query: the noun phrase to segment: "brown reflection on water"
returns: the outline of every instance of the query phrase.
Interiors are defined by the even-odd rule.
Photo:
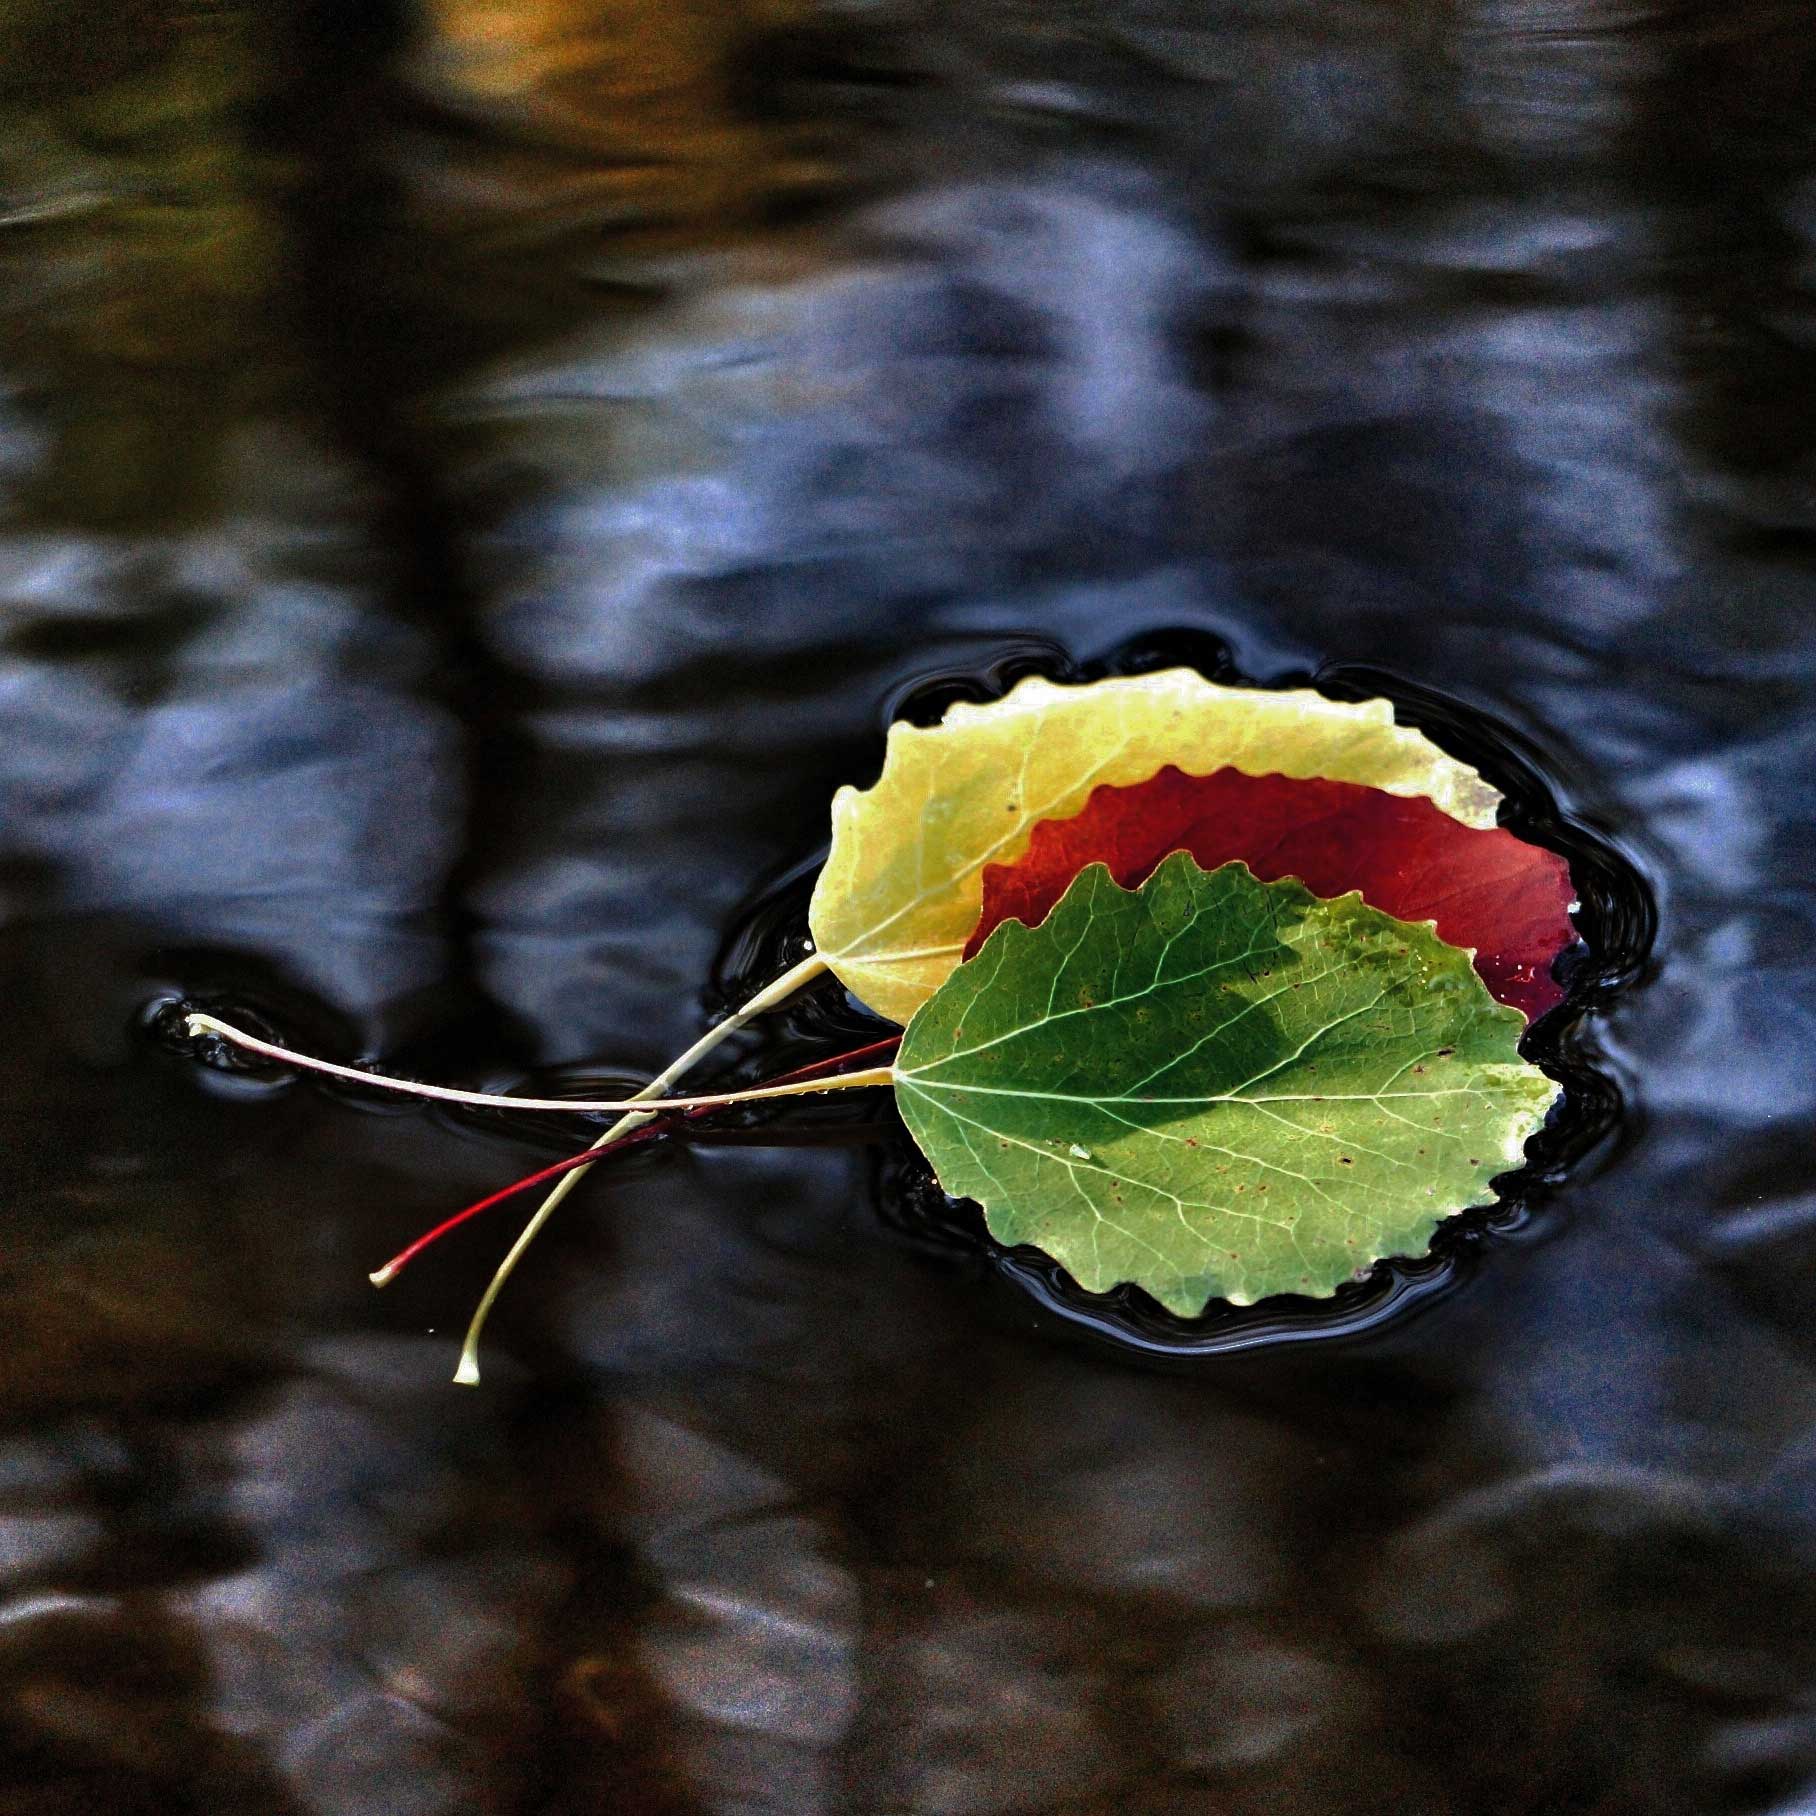
[[[767,37],[810,20],[818,9],[807,0],[539,0],[521,6],[492,0],[429,0],[414,62],[417,78],[440,105],[485,127],[487,144],[466,149],[468,183],[459,199],[477,215],[524,224],[521,210],[534,209],[545,231],[561,215],[583,211],[594,228],[645,245],[694,239],[749,218],[754,208],[824,180],[829,168],[801,127],[758,107],[761,71],[752,69]]]
[[[51,459],[31,477],[31,494],[49,514],[105,521],[200,515],[217,501],[221,437],[231,415],[253,406],[282,370],[283,238],[269,203],[274,172],[247,145],[248,117],[273,80],[258,16],[250,10],[47,5],[14,0],[0,14],[0,330],[13,344],[9,375],[26,410],[52,445]]]

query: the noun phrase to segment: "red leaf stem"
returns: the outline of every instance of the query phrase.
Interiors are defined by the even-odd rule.
[[[417,1256],[453,1230],[497,1204],[567,1173],[668,1133],[680,1125],[712,1115],[720,1106],[700,1106],[683,1112],[662,1114],[620,1137],[607,1149],[589,1148],[544,1167],[472,1203],[415,1239],[383,1266],[372,1278],[387,1284]],[[766,1082],[773,1084],[792,1083],[837,1072],[893,1052],[901,1039],[895,1034],[856,1050],[808,1064]]]

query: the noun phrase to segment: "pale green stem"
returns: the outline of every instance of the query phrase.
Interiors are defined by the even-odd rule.
[[[630,1099],[606,1101],[535,1098],[469,1091],[392,1078],[302,1054],[268,1041],[205,1013],[190,1014],[185,1023],[189,1035],[214,1035],[269,1059],[348,1081],[426,1099],[490,1108],[580,1112],[622,1112],[619,1119],[592,1145],[599,1151],[664,1111],[717,1107],[764,1099],[890,1084],[895,1074],[887,1067],[737,1092],[685,1098],[665,1098],[662,1093],[701,1058],[757,1016],[781,1003],[829,968],[817,953],[797,964],[705,1034]],[[470,1322],[454,1379],[463,1384],[478,1383],[477,1345],[486,1320],[505,1282],[552,1213],[591,1168],[578,1167],[557,1183],[525,1226],[488,1285]],[[375,1285],[386,1285],[391,1275],[382,1269],[371,1277]]]
[[[639,1096],[644,1099],[657,1097],[706,1054],[757,1016],[783,1002],[827,969],[826,961],[816,953],[807,957],[702,1036],[650,1082]],[[477,1357],[479,1339],[494,1302],[524,1253],[565,1197],[592,1168],[578,1167],[558,1182],[526,1224],[489,1283],[470,1321],[453,1380],[458,1384],[476,1385],[480,1378]],[[600,1137],[593,1147],[600,1150],[660,1112],[647,1111],[626,1113]]]
[[[210,1015],[195,1012],[186,1018],[186,1031],[192,1036],[214,1035],[250,1052],[304,1070],[421,1099],[492,1109],[608,1113],[634,1111],[662,1087],[660,1078],[628,1099],[541,1098],[471,1091],[395,1078],[332,1062],[269,1042]],[[877,1082],[870,1074],[854,1074],[696,1097],[659,1098],[662,1109],[709,1108],[755,1100],[762,1097],[808,1094],[819,1090],[843,1088],[861,1077],[865,1083]],[[718,1026],[661,1077],[671,1079],[724,1036],[722,1031],[741,1024],[744,1014],[758,1012],[749,1005],[735,1018]]]

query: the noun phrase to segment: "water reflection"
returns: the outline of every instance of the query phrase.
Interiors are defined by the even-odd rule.
[[[1790,1811],[1812,1782],[1808,879],[1812,190],[1801,11],[1757,0],[1707,22],[1600,3],[1400,10],[555,4],[78,8],[0,3],[0,974],[13,1012],[0,1131],[10,1169],[0,1386],[0,1697],[18,1809],[829,1811]],[[494,1230],[373,1298],[363,1270],[532,1151],[498,1132],[286,1091],[212,1095],[136,1019],[161,990],[237,996],[311,1038],[447,1077],[557,1061],[649,1068],[798,930],[764,886],[816,849],[832,785],[868,772],[895,706],[1150,649],[1267,678],[1386,671],[1526,739],[1566,813],[1639,864],[1660,896],[1655,974],[1569,1038],[1628,1095],[1625,1127],[1451,1293],[1360,1338],[1165,1376],[1075,1340],[1019,1291],[878,1221],[860,1147],[653,1151],[590,1191],[505,1301],[485,1390],[447,1389],[452,1331],[503,1239]],[[850,1015],[829,998],[776,1051]]]

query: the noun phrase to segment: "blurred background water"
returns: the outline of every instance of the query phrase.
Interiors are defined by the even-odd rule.
[[[1245,1816],[1798,1813],[1816,1809],[1816,644],[1816,32],[1803,0],[1669,6],[1614,0],[274,0],[0,0],[0,1132],[0,1807],[10,1816],[132,1812]],[[507,1228],[472,1230],[380,1297],[362,1276],[427,1221],[558,1150],[558,1138],[205,1072],[155,1037],[150,1011],[185,995],[255,1009],[301,1043],[498,1086],[550,1067],[645,1076],[789,954],[833,786],[874,772],[887,719],[1009,678],[1165,661],[1432,690],[1546,784],[1576,836],[1634,867],[1660,916],[1651,961],[1550,1038],[1625,1109],[1444,1291],[1344,1336],[1151,1368],[902,1218],[902,1137],[878,1106],[811,1142],[650,1149],[588,1185],[502,1301],[478,1392],[447,1386],[459,1326]],[[828,996],[746,1043],[755,1070],[863,1026]]]

